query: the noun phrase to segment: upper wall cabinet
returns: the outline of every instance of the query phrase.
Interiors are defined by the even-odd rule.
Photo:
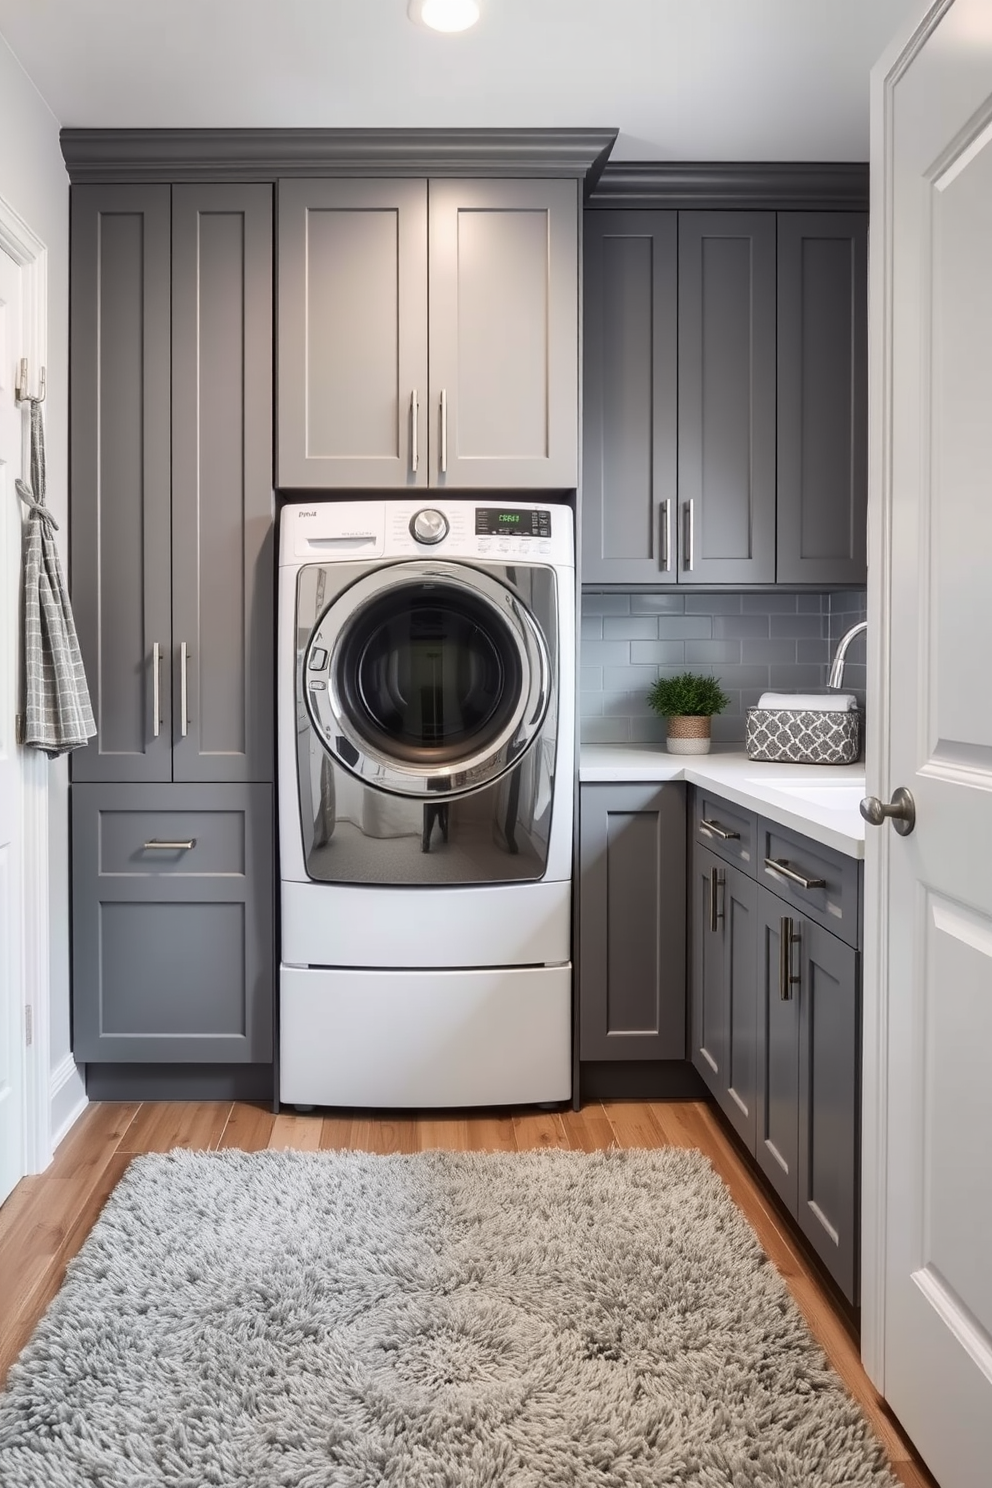
[[[96,710],[98,737],[72,757],[74,780],[117,782],[264,782],[272,779],[272,561],[271,410],[272,192],[268,185],[149,185],[74,186],[72,198],[71,312],[71,548],[74,609]]]
[[[855,584],[865,582],[866,448],[866,213],[826,211],[707,211],[654,209],[585,211],[582,581],[648,585]]]
[[[577,282],[578,186],[576,180],[358,180],[325,178],[280,181],[278,203],[277,485],[283,488],[573,488],[577,482],[578,331]]]

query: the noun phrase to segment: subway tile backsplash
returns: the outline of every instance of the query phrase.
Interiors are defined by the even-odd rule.
[[[699,594],[583,593],[580,698],[580,730],[583,743],[655,742],[665,739],[666,721],[653,713],[645,699],[654,679],[686,670],[716,675],[731,701],[727,709],[713,719],[713,739],[719,742],[744,744],[745,712],[765,690],[806,691],[825,689],[829,662],[841,634],[865,614],[865,591],[846,591],[839,593]],[[851,646],[844,684],[865,702],[864,639],[860,636]]]

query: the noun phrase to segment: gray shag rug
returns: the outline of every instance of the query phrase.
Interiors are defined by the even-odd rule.
[[[115,1191],[0,1396],[0,1483],[5,1488],[379,1488],[483,1488],[657,1488],[662,1485],[880,1488],[895,1484],[871,1430],[812,1339],[781,1280],[705,1157],[670,1149],[597,1153],[367,1155],[360,1153],[175,1153],[136,1159]]]

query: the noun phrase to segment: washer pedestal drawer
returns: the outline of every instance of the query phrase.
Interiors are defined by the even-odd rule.
[[[281,967],[280,1100],[292,1104],[381,1108],[469,1107],[566,1101],[571,1096],[571,965],[504,969],[419,971]]]

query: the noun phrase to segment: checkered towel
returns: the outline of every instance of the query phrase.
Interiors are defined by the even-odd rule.
[[[23,616],[26,691],[24,743],[55,757],[85,744],[97,732],[67,589],[53,535],[58,526],[45,504],[45,462],[44,433],[40,401],[31,399],[31,489],[20,479],[15,484],[30,513],[25,543],[24,611]]]

